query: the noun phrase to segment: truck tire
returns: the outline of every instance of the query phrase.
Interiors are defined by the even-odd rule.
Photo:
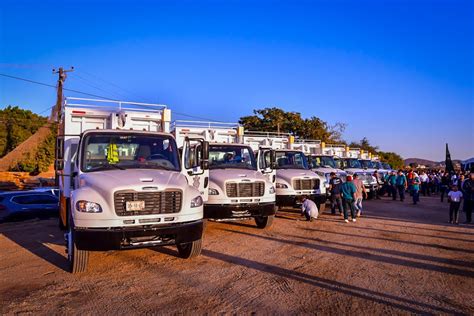
[[[258,228],[263,229],[270,228],[272,225],[274,217],[274,215],[269,215],[271,216],[261,216],[255,217],[255,221]]]
[[[188,259],[196,257],[200,255],[202,247],[202,239],[201,239],[188,243],[181,243],[177,244],[178,253],[181,258]]]
[[[69,226],[66,240],[67,244],[67,248],[69,267],[70,272],[74,274],[84,272],[88,269],[87,268],[89,256],[89,251],[85,250],[78,249],[76,245],[75,237],[75,233],[74,226],[72,221],[69,216]]]

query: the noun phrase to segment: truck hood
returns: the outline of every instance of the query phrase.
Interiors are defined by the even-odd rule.
[[[249,180],[253,182],[259,180],[257,181],[262,181],[267,182],[266,178],[261,172],[253,170],[241,169],[235,169],[230,168],[226,169],[217,169],[209,170],[209,176],[211,181],[220,187],[224,187],[225,181],[234,181],[239,182],[245,179]]]
[[[187,186],[187,182],[184,176],[178,172],[174,171],[142,169],[129,169],[125,170],[115,170],[101,171],[82,174],[80,178],[81,187],[86,185],[101,193],[105,196],[115,191],[122,190],[133,190],[142,191],[144,187],[154,187],[161,191],[168,188],[176,188],[183,189]]]
[[[327,173],[335,172],[336,173],[346,173],[343,170],[334,168],[322,167],[318,167],[320,168],[312,169],[316,172],[322,172],[326,174]]]
[[[292,179],[295,178],[317,178],[321,180],[325,180],[320,178],[317,174],[310,170],[296,169],[277,169],[276,175],[277,179],[279,178],[290,183],[291,183]]]

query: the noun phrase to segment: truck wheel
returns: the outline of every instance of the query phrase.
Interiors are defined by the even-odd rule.
[[[202,247],[202,239],[201,239],[188,243],[183,243],[177,244],[178,253],[181,258],[187,259],[196,257],[200,255]]]
[[[73,226],[70,221],[70,223],[66,239],[67,239],[67,249],[70,272],[74,274],[77,273],[85,272],[87,268],[89,256],[89,252],[85,250],[81,250],[77,248],[75,238],[75,232]]]
[[[255,220],[257,227],[261,229],[270,228],[273,222],[274,216],[275,215],[270,215],[272,216],[261,216],[255,217]]]

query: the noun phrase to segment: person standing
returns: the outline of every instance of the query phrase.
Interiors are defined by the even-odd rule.
[[[424,171],[422,171],[420,175],[421,187],[421,194],[422,192],[423,196],[430,195],[429,188],[429,179],[430,181],[428,174]]]
[[[395,201],[397,198],[397,189],[396,182],[397,176],[395,170],[391,171],[390,175],[388,178],[389,190],[391,191],[392,199],[393,200]]]
[[[377,171],[374,171],[373,174],[374,180],[375,178],[376,185],[374,194],[376,199],[380,199],[380,192],[382,183],[380,179],[380,176]]]
[[[355,175],[354,173],[353,183],[356,188],[355,199],[354,206],[356,211],[356,215],[358,218],[361,214],[362,210],[362,205],[363,197],[367,194],[364,183],[363,182],[359,177],[357,173]]]
[[[349,221],[348,216],[348,212],[350,209],[352,220],[352,222],[356,222],[355,208],[354,205],[355,198],[356,188],[352,180],[352,176],[348,175],[346,179],[346,182],[342,184],[341,189],[343,204],[344,218],[344,220],[347,224]]]
[[[470,179],[465,180],[463,185],[464,199],[463,211],[464,211],[466,215],[466,219],[465,223],[469,225],[472,221],[472,214],[474,206],[474,173],[471,172],[469,178]]]
[[[463,198],[463,196],[462,192],[458,190],[458,186],[457,185],[453,185],[451,191],[449,191],[448,196],[448,201],[450,205],[450,210],[449,214],[450,218],[449,222],[452,224],[459,224],[458,221],[458,214],[461,202]]]
[[[407,179],[402,170],[400,169],[398,172],[398,174],[396,180],[396,185],[399,196],[401,201],[403,202],[405,197],[405,191],[407,188]]]
[[[338,213],[342,215],[343,211],[341,192],[342,180],[337,176],[335,172],[331,172],[330,174],[329,189],[331,196],[330,198],[331,202],[331,214],[335,215],[336,209],[336,205],[339,211],[340,212]]]
[[[318,215],[318,209],[316,204],[306,196],[303,196],[302,202],[303,200],[301,212],[305,216],[307,221],[313,221],[313,219],[317,219]]]
[[[440,192],[441,196],[441,202],[445,201],[444,200],[444,195],[446,194],[450,184],[450,177],[448,172],[445,172],[441,178]]]
[[[413,177],[412,181],[411,192],[413,200],[413,204],[416,205],[419,201],[419,195],[421,182],[419,177],[415,174]]]

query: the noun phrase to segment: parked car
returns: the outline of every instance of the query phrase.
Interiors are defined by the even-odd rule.
[[[26,191],[12,191],[0,193],[0,221],[14,219],[40,217],[40,218],[53,216],[57,216],[59,211],[59,198],[52,193],[48,192]]]
[[[42,188],[37,188],[32,191],[38,192],[42,192],[47,193],[54,195],[59,198],[60,194],[60,190],[56,187],[40,187]]]

